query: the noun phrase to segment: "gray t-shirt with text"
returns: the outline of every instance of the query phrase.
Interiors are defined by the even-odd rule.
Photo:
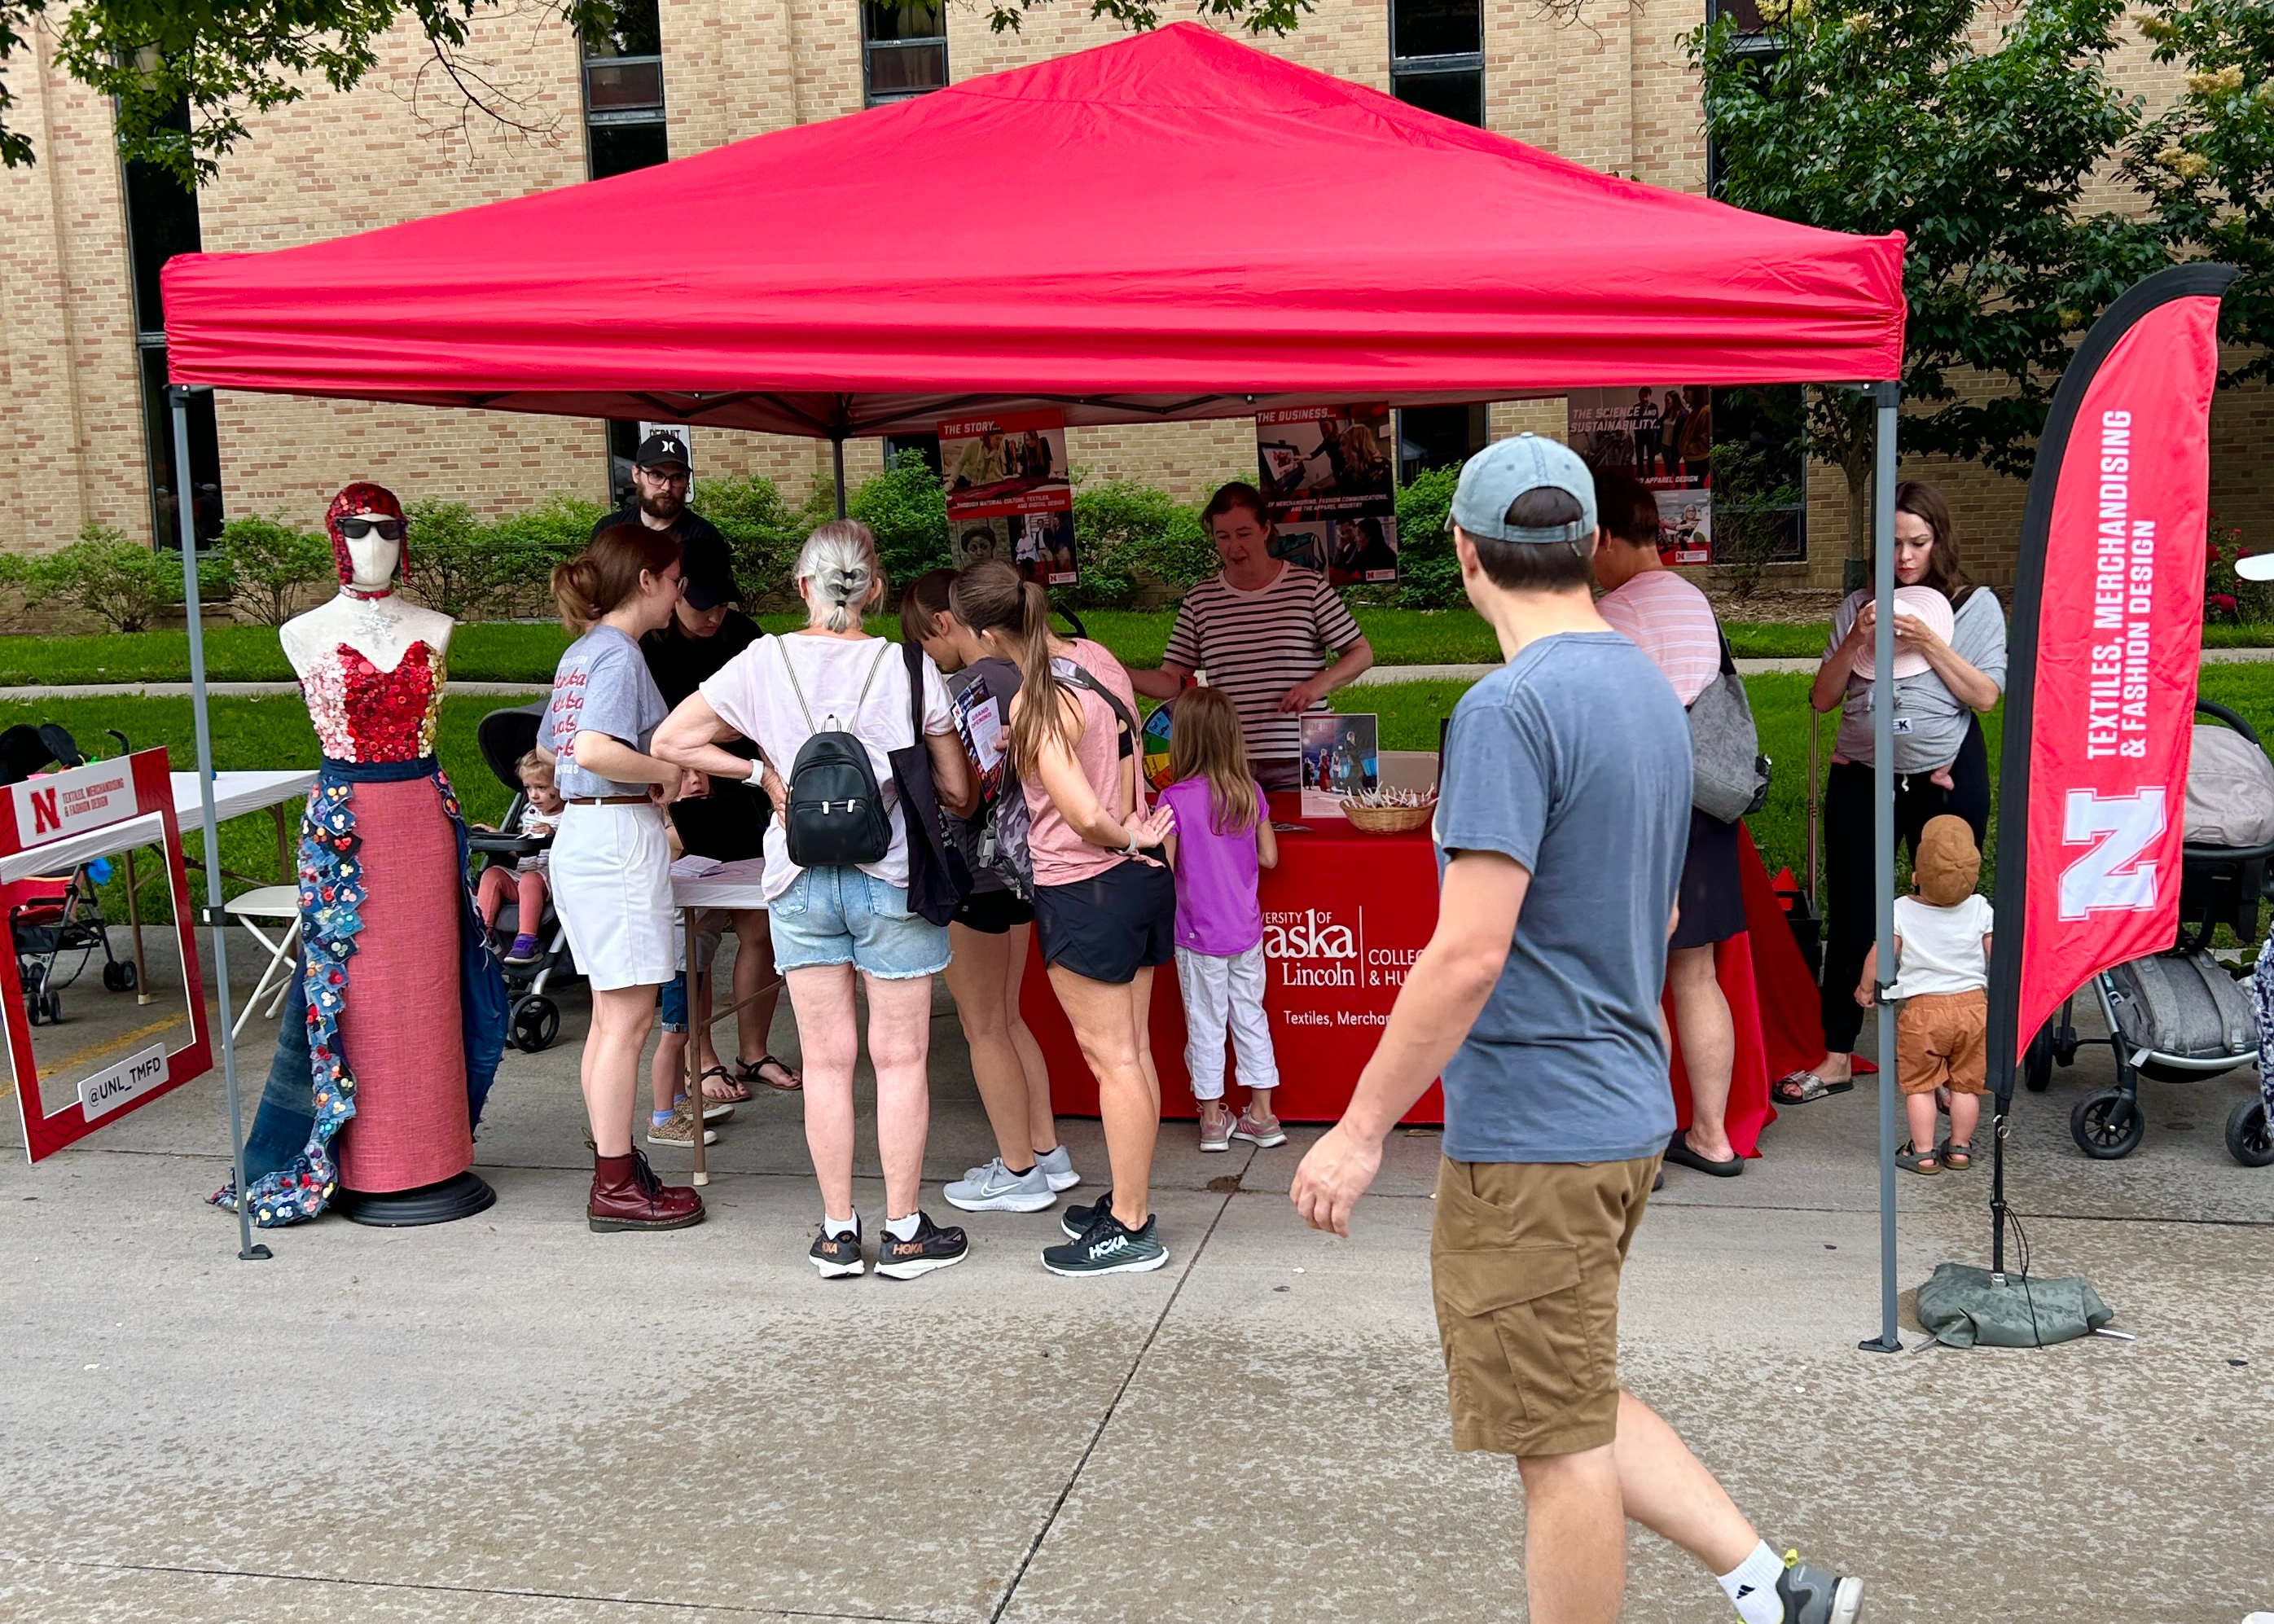
[[[1631,1160],[1659,1153],[1676,1126],[1658,1018],[1670,917],[1677,897],[1690,826],[1693,771],[1687,715],[1652,659],[1615,632],[1555,635],[1529,644],[1459,700],[1450,722],[1434,831],[1442,873],[1454,853],[1490,850],[1511,858],[1532,874],[1506,964],[1481,1012],[1444,1071],[1446,1157],[1470,1162],[1583,1162]]]
[[[564,798],[644,794],[647,785],[616,783],[583,768],[575,762],[573,741],[579,731],[606,734],[644,754],[668,710],[637,643],[619,628],[601,623],[591,628],[569,646],[559,662],[545,720],[543,741],[556,758],[556,787]]]

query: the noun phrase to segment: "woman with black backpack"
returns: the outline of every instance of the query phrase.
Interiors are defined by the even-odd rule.
[[[1051,1273],[1073,1276],[1158,1269],[1169,1258],[1149,1207],[1149,1169],[1160,1117],[1160,1089],[1147,1034],[1154,970],[1174,959],[1175,882],[1153,851],[1174,830],[1172,814],[1147,807],[1134,693],[1126,669],[1098,643],[1051,635],[1045,592],[999,561],[974,565],[959,575],[949,594],[953,618],[974,635],[985,653],[1008,658],[1020,668],[1020,689],[1010,708],[1009,763],[1020,780],[1027,827],[1005,842],[1021,849],[1034,902],[1042,959],[1096,1080],[1114,1186],[1096,1206],[1069,1206],[1061,1220],[1069,1244],[1044,1250],[1043,1263]]]
[[[876,1268],[887,1278],[912,1278],[961,1260],[968,1248],[962,1230],[936,1227],[917,1206],[929,1119],[927,1069],[932,978],[949,962],[948,932],[913,911],[909,897],[909,829],[897,791],[892,754],[921,743],[940,803],[956,813],[968,808],[974,786],[937,669],[927,658],[904,664],[892,643],[864,632],[861,618],[885,592],[873,538],[865,525],[840,519],[816,529],[798,556],[794,583],[807,606],[808,625],[793,634],[760,638],[704,682],[657,730],[654,749],[666,759],[714,776],[745,779],[770,763],[784,782],[764,842],[764,881],[776,959],[787,983],[803,1050],[807,1139],[825,1203],[823,1228],[809,1255],[825,1279],[858,1275],[866,1267],[852,1189],[855,1116],[852,1091],[858,1045],[855,995],[856,972],[870,1005],[869,1050],[877,1085],[877,1133],[887,1207]],[[753,763],[719,747],[736,736],[757,745],[764,761]]]

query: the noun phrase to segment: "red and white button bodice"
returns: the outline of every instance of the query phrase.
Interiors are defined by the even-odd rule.
[[[324,756],[335,760],[361,763],[413,761],[432,755],[444,680],[443,656],[422,638],[412,642],[393,669],[382,670],[351,643],[338,643],[324,652],[301,679],[301,688]]]

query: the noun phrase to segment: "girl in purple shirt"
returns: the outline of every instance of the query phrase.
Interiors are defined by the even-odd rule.
[[[1193,1092],[1201,1107],[1201,1150],[1221,1153],[1234,1138],[1265,1148],[1284,1144],[1286,1137],[1270,1106],[1278,1079],[1263,999],[1266,973],[1258,889],[1260,869],[1276,866],[1277,848],[1265,793],[1250,771],[1238,714],[1229,697],[1215,688],[1193,688],[1176,699],[1171,744],[1171,783],[1159,799],[1176,812],[1176,831],[1165,842],[1176,884],[1175,954],[1187,1027],[1186,1060]],[[1249,1091],[1248,1105],[1236,1120],[1224,1101],[1227,1029],[1236,1054],[1238,1079]]]

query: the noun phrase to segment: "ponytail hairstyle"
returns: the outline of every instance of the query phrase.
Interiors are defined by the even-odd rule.
[[[1051,741],[1071,751],[1080,733],[1079,724],[1067,717],[1065,702],[1071,692],[1057,677],[1051,666],[1047,595],[1040,585],[1024,579],[1012,564],[997,559],[975,562],[958,574],[949,591],[951,613],[975,635],[993,631],[1020,667],[1021,701],[1011,723],[1011,755],[1020,776],[1032,776],[1043,743]]]
[[[807,605],[808,625],[840,633],[859,628],[864,610],[884,591],[884,581],[873,534],[864,523],[847,518],[822,523],[809,536],[800,552],[793,575]]]
[[[1262,813],[1238,714],[1230,698],[1220,688],[1194,686],[1175,699],[1170,743],[1170,772],[1171,783],[1202,777],[1209,785],[1211,824],[1216,833],[1230,835],[1254,831]]]
[[[598,621],[636,595],[643,573],[659,577],[680,559],[681,545],[671,532],[656,530],[636,523],[613,525],[596,535],[580,554],[554,566],[550,577],[550,590],[568,632],[579,636]]]
[[[951,589],[956,578],[956,570],[940,567],[924,573],[908,584],[903,592],[899,611],[903,640],[920,644],[935,635],[935,616],[944,613],[952,613]]]

